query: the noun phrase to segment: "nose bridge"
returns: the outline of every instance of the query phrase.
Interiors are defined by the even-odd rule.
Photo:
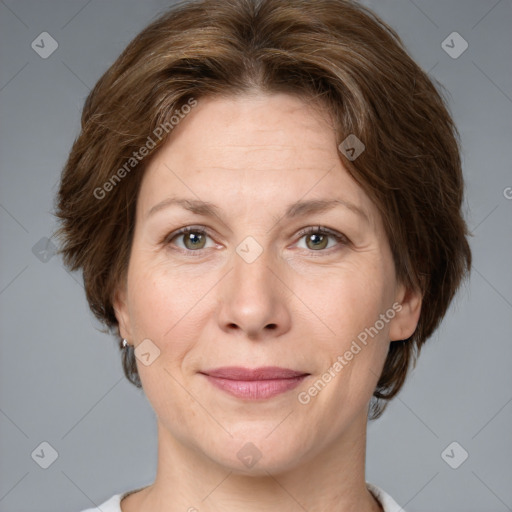
[[[275,273],[278,272],[275,264],[276,260],[269,247],[265,247],[254,236],[248,236],[238,244],[235,250],[236,254],[233,255],[233,278],[236,288],[240,290],[244,296],[247,293],[255,299],[257,295],[264,294],[266,301],[272,301],[272,297],[275,292]]]
[[[284,292],[286,288],[277,277],[279,273],[279,262],[269,248],[265,248],[253,236],[248,236],[238,244],[233,255],[232,264],[232,271],[227,275],[228,280],[222,288],[220,300],[221,307],[219,320],[223,329],[237,327],[251,337],[264,336],[265,330],[271,330],[275,333],[281,332],[289,327],[289,313]]]

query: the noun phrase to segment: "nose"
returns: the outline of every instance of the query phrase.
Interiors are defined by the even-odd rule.
[[[291,316],[288,302],[291,295],[289,285],[286,284],[285,268],[284,264],[271,255],[269,250],[264,250],[254,261],[234,252],[232,270],[221,282],[218,290],[219,296],[218,322],[221,329],[229,334],[248,338],[255,341],[269,339],[280,336],[289,330],[291,325]]]

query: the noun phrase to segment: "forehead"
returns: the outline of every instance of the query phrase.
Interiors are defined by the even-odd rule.
[[[197,106],[176,128],[171,135],[171,144],[180,149],[180,153],[189,163],[198,160],[204,160],[203,155],[222,161],[224,168],[238,169],[252,165],[257,169],[271,168],[265,165],[277,159],[274,164],[292,163],[301,158],[302,154],[307,151],[311,160],[313,151],[317,158],[325,157],[327,152],[336,141],[334,132],[326,115],[319,112],[318,108],[308,104],[297,97],[285,94],[255,95],[199,99]],[[243,155],[243,163],[239,160]]]
[[[238,205],[242,202],[255,208],[293,202],[300,198],[344,199],[367,212],[369,217],[375,214],[374,208],[366,195],[345,169],[339,157],[335,130],[327,113],[297,97],[285,94],[260,95],[200,99],[197,106],[175,127],[168,140],[147,168],[140,195],[141,209],[146,210],[171,194],[220,203]]]

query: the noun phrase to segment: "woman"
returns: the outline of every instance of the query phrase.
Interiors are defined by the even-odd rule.
[[[70,269],[82,269],[89,307],[118,336],[126,377],[145,392],[158,418],[158,472],[153,485],[117,494],[100,506],[102,512],[247,511],[397,511],[402,509],[385,491],[365,481],[366,421],[380,417],[387,402],[399,392],[420,349],[439,324],[472,260],[461,213],[463,185],[457,132],[444,101],[427,76],[409,57],[396,33],[367,9],[348,0],[203,0],[177,6],[141,32],[95,86],[84,105],[82,127],[63,172],[58,199],[63,259]]]

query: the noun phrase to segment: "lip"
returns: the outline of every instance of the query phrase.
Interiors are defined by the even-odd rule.
[[[214,386],[238,398],[249,400],[257,400],[268,399],[293,389],[299,385],[309,374],[304,372],[278,367],[261,367],[252,369],[241,367],[222,367],[201,372],[209,381]]]

